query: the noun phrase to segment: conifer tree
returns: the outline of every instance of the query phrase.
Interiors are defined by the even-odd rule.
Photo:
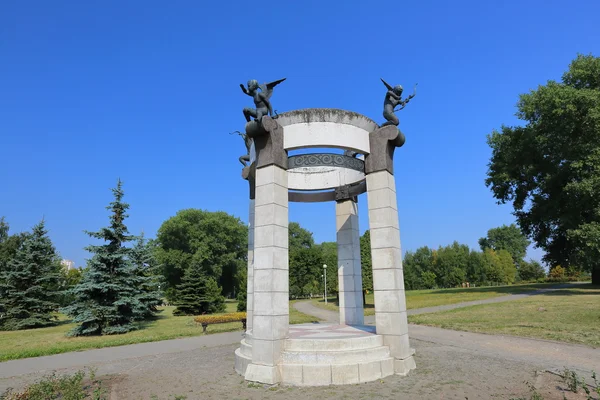
[[[237,310],[239,312],[246,312],[247,308],[247,274],[245,270],[241,270],[244,272],[238,274],[238,279],[239,283],[238,288],[238,293],[235,299],[238,301]]]
[[[131,250],[125,246],[132,239],[124,222],[129,205],[122,200],[124,195],[122,188],[122,183],[119,179],[116,189],[112,189],[114,196],[114,200],[107,208],[111,213],[109,226],[101,229],[97,232],[86,232],[90,237],[104,241],[102,245],[91,245],[86,248],[94,256],[87,262],[87,269],[80,283],[70,290],[75,299],[73,304],[63,310],[66,314],[72,317],[74,322],[78,324],[69,334],[73,336],[126,333],[137,328],[135,321],[144,319],[148,317],[148,309],[146,304],[143,300],[144,296],[140,288],[144,282],[136,272],[136,267],[131,258]]]
[[[47,233],[43,219],[33,229],[15,255],[1,273],[0,284],[0,329],[7,330],[16,330],[43,327],[55,324],[56,320],[52,313],[58,310],[58,299],[60,276],[60,264],[54,247]]]
[[[147,241],[142,233],[137,239],[135,244],[131,252],[131,259],[135,267],[135,272],[139,278],[140,301],[144,304],[147,310],[143,317],[147,318],[152,317],[157,311],[157,307],[162,304],[162,298],[159,289],[162,282],[161,277],[158,273],[158,266],[154,254],[154,246],[152,241]]]
[[[213,278],[207,276],[198,268],[191,267],[185,274],[181,284],[177,286],[177,301],[175,302],[176,308],[173,315],[198,315],[210,313],[225,312],[225,300],[217,283]]]

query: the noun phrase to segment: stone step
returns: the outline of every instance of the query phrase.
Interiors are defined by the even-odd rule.
[[[249,356],[242,354],[241,348],[239,348],[235,350],[235,370],[238,374],[243,375],[245,374],[247,367],[251,362],[251,355]]]
[[[280,370],[282,383],[291,385],[304,386],[322,386],[329,385],[354,384],[374,381],[394,374],[394,358],[388,357],[376,360],[338,365],[334,364],[327,365],[313,364],[284,364],[280,365]]]
[[[281,359],[283,364],[302,364],[321,365],[344,364],[351,364],[385,359],[390,357],[389,347],[385,346],[367,348],[351,350],[330,350],[308,351],[301,351],[285,350],[282,352]]]
[[[246,339],[242,339],[240,346],[240,353],[245,356],[251,358],[252,356],[252,348],[250,344],[249,345]]]
[[[330,351],[353,350],[357,350],[368,349],[383,346],[383,338],[379,335],[369,335],[353,338],[325,339],[286,339],[284,346],[285,351]]]

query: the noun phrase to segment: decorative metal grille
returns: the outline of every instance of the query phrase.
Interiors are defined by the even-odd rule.
[[[314,154],[310,154],[291,156],[288,159],[288,169],[291,169],[304,167],[327,166],[349,168],[360,172],[364,172],[364,161],[356,158],[340,154],[322,153],[316,153]]]

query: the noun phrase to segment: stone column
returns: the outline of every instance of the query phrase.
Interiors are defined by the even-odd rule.
[[[395,181],[393,173],[393,160],[394,148],[404,144],[404,137],[395,126],[387,126],[370,134],[371,154],[367,157],[365,167],[367,175],[367,189],[374,290],[376,328],[377,334],[382,335],[385,345],[389,346],[391,355],[395,358],[395,373],[405,375],[412,369],[416,368],[409,342],[403,274]]]
[[[283,149],[283,128],[269,117],[263,117],[262,123],[251,122],[246,128],[246,132],[254,132],[255,136],[254,140],[257,156],[255,182],[254,264],[253,289],[252,358],[252,363],[248,365],[245,376],[247,380],[273,384],[280,381],[279,362],[285,339],[288,333],[289,318],[288,203],[287,176],[287,155]]]
[[[249,202],[248,238],[247,283],[247,300],[246,322],[246,335],[251,337],[253,317],[253,295],[254,261],[254,236],[255,214],[255,200],[253,197]]]
[[[336,218],[338,261],[339,310],[340,314],[340,323],[348,325],[364,325],[364,314],[362,292],[362,277],[360,253],[360,237],[358,225],[358,210],[357,203],[350,199],[336,202]]]

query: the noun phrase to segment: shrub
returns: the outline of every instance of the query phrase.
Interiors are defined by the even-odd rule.
[[[86,372],[80,371],[72,375],[67,375],[59,376],[55,374],[50,375],[31,385],[19,392],[15,392],[10,389],[4,394],[0,393],[0,399],[7,400],[77,400],[86,399],[103,400],[107,398],[106,393],[106,388],[102,387],[102,382],[96,379],[95,373],[92,369],[89,375],[89,379],[85,380]]]
[[[564,278],[565,274],[565,272],[564,268],[559,265],[557,265],[551,269],[549,273],[549,278],[556,279],[560,279]]]

